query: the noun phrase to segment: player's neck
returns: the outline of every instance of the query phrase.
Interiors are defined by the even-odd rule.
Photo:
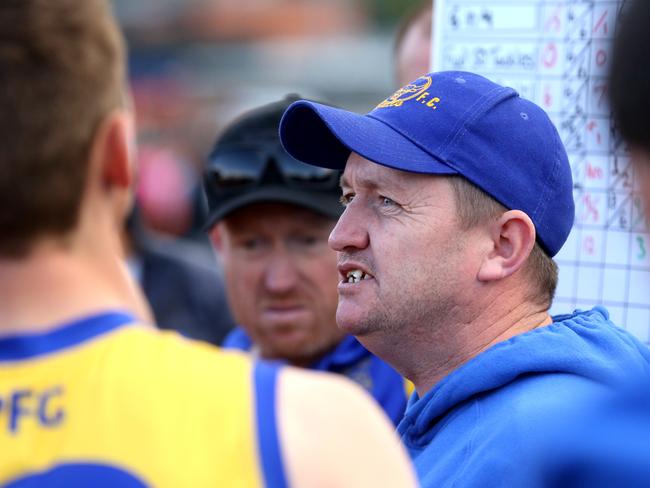
[[[98,312],[117,309],[131,312],[141,321],[149,321],[150,314],[134,283],[130,278],[118,254],[110,251],[110,246],[96,246],[92,248],[74,243],[42,242],[25,258],[19,260],[0,258],[0,335],[4,336],[18,333],[46,331],[72,319]]]

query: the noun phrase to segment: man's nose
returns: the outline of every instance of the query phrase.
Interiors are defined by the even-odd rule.
[[[364,220],[358,209],[354,207],[354,202],[348,205],[330,234],[328,242],[330,247],[335,251],[342,252],[354,248],[359,249],[363,249],[367,247],[369,243],[369,238],[366,225],[367,220]]]
[[[291,253],[284,251],[274,253],[271,258],[266,269],[264,280],[264,284],[268,291],[280,294],[289,292],[295,287],[299,279],[297,266],[295,260],[291,258]]]

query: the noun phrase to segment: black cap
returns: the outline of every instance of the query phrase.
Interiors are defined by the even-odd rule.
[[[276,202],[292,204],[309,209],[336,220],[344,210],[340,202],[339,171],[314,167],[298,161],[288,154],[281,145],[278,131],[281,118],[287,107],[300,98],[291,94],[283,100],[259,107],[245,113],[228,125],[216,141],[204,168],[203,186],[208,204],[208,215],[204,229],[208,229],[232,212],[250,204],[261,202]]]

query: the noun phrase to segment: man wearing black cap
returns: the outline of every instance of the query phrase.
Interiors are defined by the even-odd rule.
[[[288,108],[279,127],[284,148],[297,159],[323,168],[344,169],[341,184],[345,210],[331,234],[330,246],[338,252],[339,286],[338,325],[412,381],[417,389],[397,430],[415,462],[422,486],[544,486],[542,472],[558,446],[572,441],[571,420],[612,385],[620,386],[650,366],[650,355],[646,347],[610,322],[605,308],[552,317],[548,313],[557,281],[557,268],[552,259],[567,239],[574,217],[571,170],[561,139],[545,112],[513,91],[470,72],[443,72],[426,75],[403,87],[364,116],[306,101],[298,101]]]
[[[401,419],[406,403],[406,393],[402,377],[383,361],[369,353],[355,338],[336,328],[337,284],[336,253],[328,248],[327,239],[343,209],[340,202],[339,171],[306,165],[289,156],[281,147],[278,135],[279,121],[284,111],[297,97],[289,98],[247,112],[229,125],[218,139],[207,163],[204,184],[209,206],[207,226],[212,241],[222,262],[230,308],[239,326],[226,339],[224,346],[250,351],[263,358],[283,361],[300,367],[343,374],[365,387],[381,405],[395,424]]]

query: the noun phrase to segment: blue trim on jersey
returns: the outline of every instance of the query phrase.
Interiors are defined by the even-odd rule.
[[[29,359],[54,352],[77,345],[85,341],[114,330],[119,327],[137,321],[131,314],[120,312],[106,312],[73,321],[58,327],[54,330],[43,333],[18,335],[4,338],[0,338],[0,362],[8,362]]]
[[[276,391],[277,377],[281,366],[277,364],[262,362],[256,362],[254,368],[254,376],[256,411],[259,452],[266,487],[279,488],[288,487],[280,450],[277,428],[276,403]]]
[[[114,466],[84,463],[68,463],[55,466],[43,472],[33,473],[23,476],[6,484],[3,488],[32,488],[55,487],[80,488],[92,486],[94,488],[147,488],[146,484],[134,475]]]

